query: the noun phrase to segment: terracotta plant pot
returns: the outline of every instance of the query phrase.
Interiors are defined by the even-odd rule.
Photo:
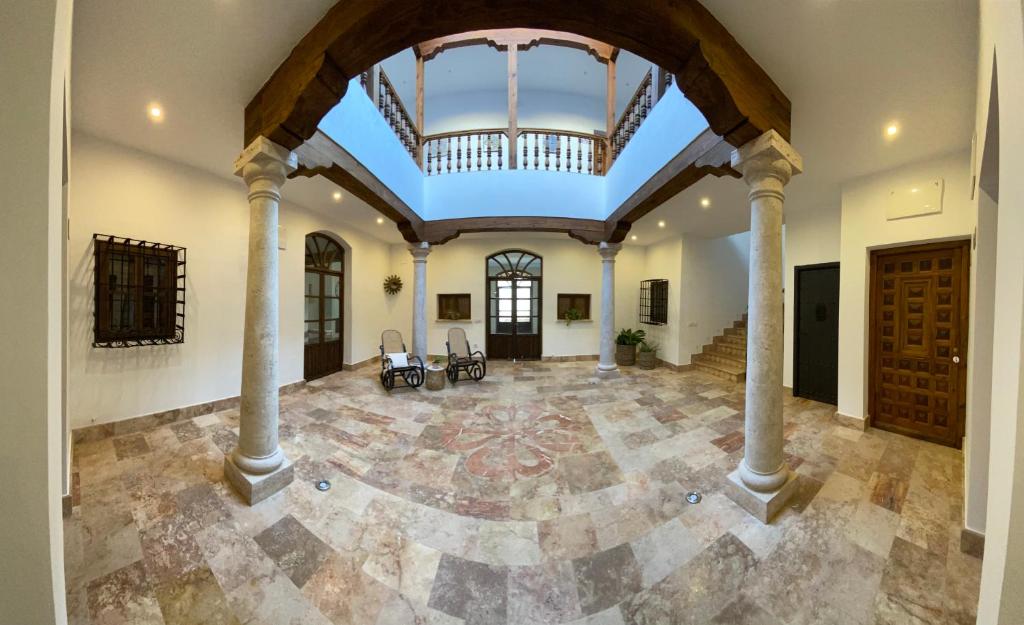
[[[427,389],[432,391],[443,390],[446,385],[446,377],[444,368],[434,368],[431,366],[426,368],[426,376],[425,385]]]
[[[653,369],[657,366],[656,351],[641,351],[638,352],[637,359],[637,366],[642,369]]]
[[[635,364],[637,345],[628,345],[616,344],[615,360],[617,365],[622,366],[631,366]]]

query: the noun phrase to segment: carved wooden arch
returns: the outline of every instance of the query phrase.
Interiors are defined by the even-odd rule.
[[[525,0],[340,0],[304,37],[245,108],[245,144],[261,135],[292,150],[314,135],[320,120],[343,98],[349,80],[373,64],[417,43],[468,31],[522,27],[574,33],[631,51],[676,75],[676,83],[690,101],[701,111],[713,132],[737,147],[773,128],[788,141],[790,136],[790,101],[724,27],[696,0],[562,0],[558,2]]]
[[[520,28],[504,29],[474,31],[441,37],[419,43],[413,46],[414,53],[426,61],[431,60],[444,51],[460,47],[476,45],[487,45],[501,51],[507,50],[509,46],[515,46],[522,51],[543,44],[574,48],[585,51],[598,61],[606,64],[617,57],[619,49],[606,43],[572,33],[544,30]]]

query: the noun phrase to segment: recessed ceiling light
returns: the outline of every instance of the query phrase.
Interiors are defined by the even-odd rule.
[[[382,217],[377,217],[376,221],[378,225],[379,224],[383,224],[384,222],[384,218]]]
[[[631,238],[631,240],[636,241],[637,239],[637,235],[632,235]]]
[[[893,138],[899,134],[900,128],[898,124],[893,122],[886,126],[885,131],[885,136],[888,138]]]
[[[658,222],[658,227],[660,228],[664,228],[666,224],[665,223],[663,220]]]
[[[162,107],[157,103],[150,103],[147,108],[147,113],[151,121],[159,123],[163,121],[164,117],[164,113]]]
[[[332,195],[333,200],[337,202],[340,202],[342,198],[342,193],[339,191],[334,191]]]
[[[701,207],[706,208],[710,206],[711,202],[709,198],[705,197],[701,198],[700,203]]]

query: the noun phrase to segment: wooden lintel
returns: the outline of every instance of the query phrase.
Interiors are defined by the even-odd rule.
[[[600,242],[604,232],[604,222],[599,220],[553,217],[515,216],[497,216],[454,219],[432,220],[424,222],[424,239],[433,245],[445,243],[465,233],[492,232],[561,232],[586,243],[593,244]]]
[[[511,46],[523,50],[542,44],[576,48],[587,52],[600,62],[605,63],[616,58],[619,52],[619,48],[591,38],[572,33],[541,29],[518,28],[496,29],[478,30],[440,37],[419,43],[412,47],[416,56],[425,60],[431,60],[444,50],[473,45],[488,45],[499,50],[506,50]]]
[[[603,241],[618,243],[624,240],[634,222],[707,175],[741,177],[730,165],[730,155],[734,148],[722,137],[708,129],[703,132],[667,163],[628,198],[605,220]]]
[[[310,177],[321,175],[338,185],[365,202],[397,225],[406,241],[416,243],[423,241],[424,221],[402,200],[359,161],[319,129],[312,137],[296,150],[301,165],[290,177]]]

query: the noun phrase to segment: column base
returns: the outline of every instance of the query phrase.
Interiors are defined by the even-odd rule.
[[[294,475],[293,463],[285,456],[278,468],[269,473],[257,475],[245,472],[236,465],[231,454],[225,455],[224,470],[225,476],[235,489],[250,506],[254,505],[286,487],[293,481]]]
[[[598,364],[596,368],[596,376],[603,379],[615,378],[620,376],[617,364],[613,363],[611,364]]]
[[[734,502],[763,523],[767,524],[784,506],[797,489],[796,474],[789,470],[785,483],[776,490],[763,493],[752,490],[744,484],[741,478],[739,468],[727,476],[726,487],[726,495]]]

